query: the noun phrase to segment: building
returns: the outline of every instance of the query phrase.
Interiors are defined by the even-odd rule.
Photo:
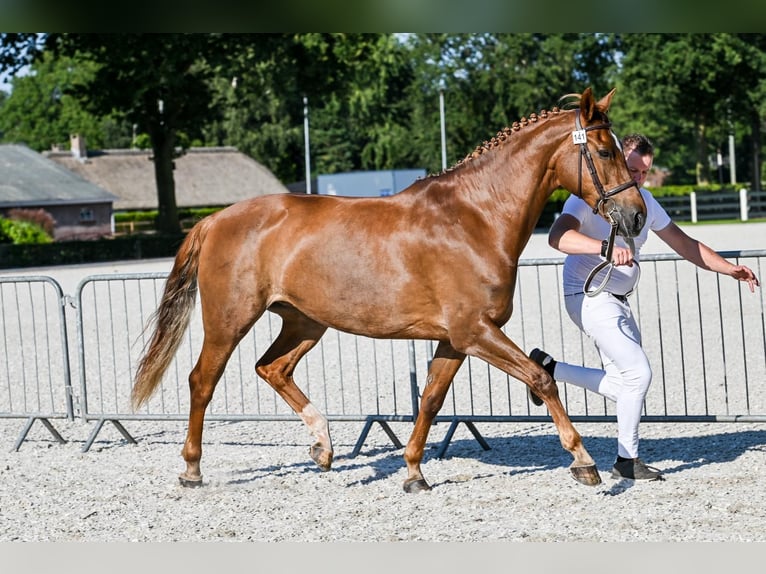
[[[362,171],[323,175],[319,175],[317,179],[317,193],[321,194],[360,197],[373,197],[393,195],[405,189],[418,179],[426,176],[426,169],[406,169],[398,170]]]
[[[113,204],[118,198],[108,191],[24,145],[16,144],[1,144],[0,149],[0,214],[5,215],[12,209],[45,209],[56,221],[54,236],[55,240],[90,239],[112,234],[113,227],[112,218]]]
[[[223,207],[256,196],[277,193],[288,193],[288,189],[263,165],[232,147],[189,148],[184,154],[174,160],[174,175],[176,203],[179,208]],[[114,211],[154,210],[158,208],[157,190],[151,150],[122,149],[87,151],[81,138],[72,137],[72,152],[56,151],[44,152],[45,157],[66,169],[116,196],[114,203]]]

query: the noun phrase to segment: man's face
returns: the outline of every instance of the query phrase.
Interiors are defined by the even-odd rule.
[[[653,160],[652,155],[640,155],[636,150],[632,150],[626,154],[626,162],[631,176],[638,186],[642,187],[652,166]]]

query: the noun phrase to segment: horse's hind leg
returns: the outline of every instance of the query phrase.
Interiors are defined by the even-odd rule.
[[[287,403],[306,425],[316,440],[309,452],[311,457],[322,470],[330,470],[333,458],[333,449],[327,419],[309,400],[295,383],[293,375],[296,364],[319,340],[327,329],[295,310],[282,309],[278,311],[283,320],[282,330],[274,342],[256,365],[256,371]]]
[[[424,477],[420,467],[429,430],[435,418],[442,406],[451,382],[464,360],[466,355],[458,352],[447,343],[441,342],[437,347],[430,367],[426,386],[422,394],[421,405],[411,436],[405,449],[404,457],[408,470],[408,475],[403,485],[404,490],[409,493],[414,493],[431,489]]]
[[[219,335],[214,338],[206,334],[197,362],[189,376],[190,400],[190,410],[187,436],[182,451],[182,456],[186,463],[186,470],[178,477],[183,486],[199,486],[203,483],[200,468],[202,434],[205,412],[218,382],[224,370],[229,357],[242,336],[230,337],[223,337]]]

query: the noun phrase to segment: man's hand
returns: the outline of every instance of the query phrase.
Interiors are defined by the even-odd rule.
[[[612,263],[616,266],[627,266],[632,267],[633,263],[633,254],[629,248],[621,247],[615,245],[612,251],[612,255],[611,259]]]
[[[740,281],[745,281],[748,283],[750,291],[754,292],[755,287],[760,285],[759,281],[752,270],[746,266],[742,265],[734,265],[729,272],[730,276]]]

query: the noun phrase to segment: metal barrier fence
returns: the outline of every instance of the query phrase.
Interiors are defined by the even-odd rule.
[[[0,345],[4,363],[0,369],[0,418],[27,419],[13,449],[18,450],[35,421],[39,420],[59,443],[66,442],[50,420],[55,419],[74,419],[66,323],[64,308],[66,300],[59,284],[50,278],[37,276],[0,277],[0,312],[1,322]]]
[[[71,299],[57,291],[58,303],[26,294],[38,280],[55,285],[53,279],[6,278],[16,291],[2,294],[4,353],[21,361],[23,376],[11,378],[12,366],[0,374],[5,396],[0,401],[0,416],[43,420],[47,427],[50,418],[75,416],[95,424],[82,450],[88,450],[106,422],[114,424],[127,441],[136,442],[120,421],[135,420],[186,420],[188,415],[188,376],[201,345],[202,332],[198,306],[183,343],[157,393],[140,412],[133,412],[128,401],[138,359],[149,335],[142,330],[160,300],[166,273],[95,275],[84,279]],[[744,284],[704,271],[674,255],[648,255],[641,261],[641,285],[630,299],[642,329],[643,343],[654,370],[654,379],[645,403],[645,422],[766,422],[766,306],[762,289],[751,295]],[[294,376],[300,387],[329,420],[364,423],[352,455],[358,454],[372,425],[378,423],[397,447],[402,445],[387,422],[412,422],[417,416],[420,392],[419,375],[424,381],[433,348],[431,341],[375,340],[330,330],[299,365]],[[559,360],[591,366],[599,365],[595,349],[566,316],[560,287],[563,258],[520,261],[514,313],[504,330],[523,349],[540,346]],[[458,424],[465,424],[483,448],[489,448],[474,424],[481,422],[550,422],[546,408],[533,406],[527,398],[526,386],[480,360],[468,358],[456,377],[437,421],[451,424],[436,455],[443,455]],[[255,376],[254,365],[280,330],[280,318],[267,313],[234,351],[209,408],[205,420],[300,420],[269,386]],[[613,404],[598,396],[575,387],[560,385],[561,397],[573,421],[606,422],[616,421]],[[65,311],[67,302],[76,309],[78,389],[73,392],[69,380]],[[727,258],[747,264],[762,278],[766,251],[721,252]],[[51,333],[51,322],[63,325],[58,341]],[[10,342],[19,339],[19,351]],[[64,374],[57,389],[58,373]]]
[[[642,343],[653,369],[653,381],[646,398],[642,420],[646,422],[766,422],[766,321],[763,289],[751,294],[747,286],[728,277],[702,270],[676,255],[648,255],[642,259],[640,285],[630,300],[642,334]],[[563,260],[525,260],[519,269],[515,312],[504,329],[525,351],[539,345],[556,358],[574,364],[598,366],[600,361],[595,348],[567,316],[560,287]],[[438,420],[452,421],[451,431],[460,422],[548,421],[545,406],[535,407],[526,400],[526,387],[484,362],[469,358],[456,377]],[[559,392],[572,421],[616,422],[614,403],[575,386],[559,384]],[[760,279],[763,275],[766,250],[721,252],[723,256],[751,267]]]
[[[79,314],[81,417],[97,422],[84,448],[88,449],[105,422],[112,422],[129,441],[133,440],[119,421],[131,419],[187,419],[189,408],[188,375],[194,365],[202,343],[202,328],[198,303],[184,339],[157,393],[140,412],[131,412],[130,394],[139,356],[151,333],[142,331],[160,301],[166,273],[109,275],[87,277],[80,283],[76,297]],[[330,330],[299,365],[294,376],[308,397],[332,421],[362,421],[366,423],[364,435],[375,421],[381,425],[395,444],[400,445],[386,421],[411,421],[417,409],[414,378],[415,341],[375,340]],[[281,322],[278,316],[267,313],[240,343],[229,361],[206,414],[206,420],[301,420],[275,392],[255,375],[254,365],[278,334]]]

